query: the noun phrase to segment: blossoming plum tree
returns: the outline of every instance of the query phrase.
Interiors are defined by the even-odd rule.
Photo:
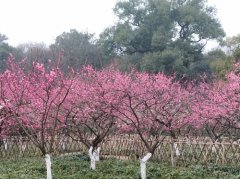
[[[225,160],[225,149],[224,145],[220,145],[216,143],[221,143],[227,140],[228,142],[235,143],[239,140],[240,136],[240,132],[239,109],[240,105],[239,101],[240,77],[232,72],[226,75],[226,81],[215,81],[209,84],[203,83],[199,84],[196,88],[191,91],[195,99],[192,105],[192,117],[195,124],[195,131],[200,131],[205,139],[205,141],[211,140],[212,144],[212,152],[217,154],[216,161],[221,156],[223,163]]]
[[[152,75],[144,73],[133,72],[129,74],[122,75],[122,79],[118,83],[118,95],[122,102],[115,108],[117,116],[122,120],[118,123],[118,127],[123,131],[131,131],[137,134],[144,144],[148,152],[140,161],[141,165],[141,178],[146,179],[146,164],[156,149],[161,143],[165,136],[169,134],[171,137],[176,138],[176,133],[187,125],[190,119],[189,100],[189,95],[188,91],[183,89],[178,82],[173,82],[173,78],[169,78],[162,74]],[[175,144],[176,152],[179,152],[176,145]]]
[[[116,103],[116,96],[114,96],[114,87],[115,76],[118,74],[112,68],[100,71],[96,71],[89,66],[81,70],[79,74],[76,78],[73,87],[75,93],[72,97],[69,103],[72,107],[69,111],[69,116],[66,122],[67,127],[69,132],[68,133],[74,140],[78,140],[84,144],[89,150],[89,156],[91,160],[91,169],[95,170],[96,167],[96,163],[99,159],[100,146],[104,139],[111,133],[112,133],[115,126],[116,119],[113,113],[113,103]]]
[[[52,67],[47,70],[42,64],[37,63],[33,63],[32,69],[29,71],[24,71],[24,66],[15,62],[13,57],[10,57],[8,61],[8,68],[1,76],[1,104],[7,109],[8,115],[8,123],[12,124],[16,124],[24,131],[27,136],[40,150],[45,157],[47,170],[47,178],[52,179],[50,155],[53,151],[54,144],[56,137],[59,133],[66,118],[67,114],[64,109],[64,103],[70,95],[71,91],[72,80],[66,78],[58,67]]]

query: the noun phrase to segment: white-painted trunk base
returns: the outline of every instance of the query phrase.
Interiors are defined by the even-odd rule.
[[[152,154],[151,153],[147,153],[147,155],[146,155],[141,159],[140,160],[140,165],[141,179],[146,179],[147,178],[146,173],[146,165],[147,161],[151,158]]]
[[[180,152],[176,143],[174,143],[174,147],[176,155],[176,156],[180,156]]]
[[[47,170],[47,179],[52,179],[51,165],[51,159],[50,154],[46,154],[45,157],[46,166]]]
[[[65,143],[65,139],[61,138],[60,141],[60,148],[61,146],[60,150],[65,150],[66,148]]]
[[[5,139],[3,139],[4,147],[5,150],[8,150],[8,141]]]
[[[100,152],[100,147],[99,147],[93,151],[93,147],[91,146],[89,150],[89,155],[91,163],[90,166],[91,169],[94,170],[96,169],[96,161],[99,161],[100,159],[100,154],[99,156]]]
[[[100,152],[101,148],[99,146],[96,151],[96,161],[100,161]]]
[[[27,145],[25,144],[24,145],[23,143],[22,148],[23,153],[26,149]]]

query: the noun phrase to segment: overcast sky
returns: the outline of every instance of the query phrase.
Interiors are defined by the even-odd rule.
[[[89,31],[87,32],[98,34],[102,32],[104,28],[114,24],[116,20],[112,10],[117,0],[0,0],[1,7],[0,14],[0,33],[5,35],[9,38],[8,43],[14,46],[22,43],[35,42],[43,42],[48,45],[54,42],[55,38],[63,32],[72,29],[76,29],[79,31]],[[238,19],[240,16],[239,6],[240,8],[240,0],[208,0],[210,4],[215,6],[218,10],[217,16],[221,22],[224,29],[228,36],[237,35],[240,31],[240,24]]]

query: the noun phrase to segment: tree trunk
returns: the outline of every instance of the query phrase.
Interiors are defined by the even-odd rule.
[[[51,159],[50,154],[46,154],[45,157],[46,166],[47,170],[47,179],[52,179],[51,165]]]
[[[21,145],[20,157],[22,155],[23,157],[24,153],[24,152],[26,148],[26,142],[24,138],[20,137],[19,142],[20,147]]]
[[[91,163],[90,166],[91,169],[94,170],[96,169],[96,161],[99,161],[100,159],[99,155],[100,151],[100,147],[99,147],[96,149],[94,151],[92,145],[89,150],[89,155]]]
[[[174,142],[173,145],[175,150],[176,156],[180,156],[180,152],[178,148],[177,143]]]
[[[7,139],[3,139],[4,147],[4,148],[7,152],[8,147],[8,143]]]
[[[100,152],[101,148],[99,146],[96,151],[96,161],[100,161]]]
[[[147,161],[151,158],[152,154],[151,153],[147,153],[147,155],[146,155],[141,159],[140,160],[140,165],[141,179],[146,179],[147,178],[146,175],[146,165]]]
[[[173,147],[174,149],[174,143],[171,143],[170,147],[171,155],[171,162],[173,168],[175,165],[174,152]]]

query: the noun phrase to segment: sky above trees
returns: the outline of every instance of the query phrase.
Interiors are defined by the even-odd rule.
[[[76,29],[79,31],[87,31],[91,33],[99,34],[107,27],[113,25],[116,19],[112,10],[117,1],[115,0],[105,0],[101,1],[89,0],[88,1],[82,0],[59,0],[61,1],[53,0],[49,1],[45,0],[38,1],[26,0],[19,1],[15,0],[2,1],[1,4],[2,8],[0,12],[0,32],[8,37],[9,37],[8,44],[15,46],[22,43],[33,42],[43,42],[48,45],[54,42],[56,37],[63,32],[72,29]],[[240,4],[239,0],[217,1],[219,0],[208,0],[209,4],[215,6],[218,10],[217,16],[226,32],[227,36],[237,35],[240,31],[240,26],[237,22],[236,24],[239,13],[238,8]]]

